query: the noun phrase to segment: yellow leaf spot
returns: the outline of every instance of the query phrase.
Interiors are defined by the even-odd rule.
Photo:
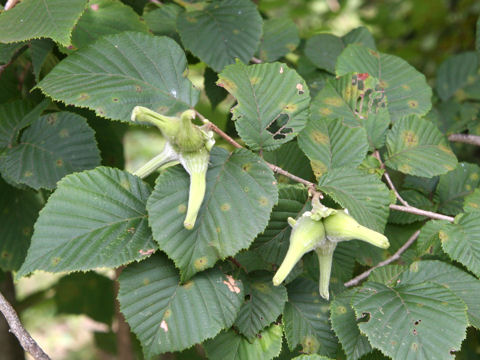
[[[409,130],[402,131],[401,138],[405,146],[409,148],[417,146],[419,141],[418,137],[414,132]]]
[[[148,278],[144,278],[142,282],[145,286],[146,285],[150,284],[150,279]]]
[[[61,258],[59,257],[54,257],[53,259],[52,257],[51,264],[54,266],[58,265],[61,260]]]
[[[289,43],[284,46],[289,50],[292,51],[296,49],[296,45],[292,43]]]
[[[409,85],[405,84],[404,84],[401,86],[404,90],[409,91],[411,89]]]
[[[347,313],[347,308],[344,306],[338,306],[337,310],[336,308],[336,313],[339,314],[343,314]]]
[[[191,280],[189,281],[182,286],[185,290],[189,290],[194,284],[194,281]]]
[[[131,186],[130,182],[126,179],[123,179],[120,181],[120,185],[124,188],[129,191],[131,190]]]
[[[10,253],[6,251],[3,251],[1,254],[1,258],[6,259],[10,259],[12,257]]]
[[[224,88],[228,91],[230,92],[234,92],[237,88],[236,84],[228,79],[224,78],[220,78],[217,82],[217,85]]]
[[[234,28],[233,33],[237,35],[238,34],[241,32],[237,29],[235,29]]]
[[[410,165],[406,164],[401,164],[403,165],[399,166],[399,171],[403,173],[411,173],[412,169]]]
[[[325,134],[317,130],[315,130],[311,132],[310,136],[313,141],[318,144],[328,144],[329,142],[329,137]]]
[[[469,207],[474,208],[479,208],[479,205],[476,203],[472,202],[468,202],[466,205]]]
[[[29,177],[33,176],[33,173],[31,171],[27,171],[24,173],[24,177]]]
[[[163,319],[167,319],[171,316],[172,312],[170,309],[167,309],[164,314],[163,317]]]
[[[415,353],[418,349],[418,344],[416,343],[412,343],[411,347],[414,352],[415,350]]]
[[[297,110],[297,105],[295,104],[285,104],[287,105],[283,106],[283,110],[287,111],[288,112],[292,112],[296,110]]]
[[[250,80],[250,84],[252,85],[256,85],[260,80],[260,78],[256,77],[252,77],[248,80]]]
[[[473,181],[477,181],[479,178],[479,174],[477,173],[473,173],[468,177]]]
[[[271,289],[264,283],[254,283],[253,286],[255,289],[263,293],[270,293],[271,291]]]
[[[419,269],[418,262],[415,262],[411,264],[409,270],[412,272],[418,272]]]
[[[59,133],[60,138],[64,138],[69,137],[69,133],[68,129],[62,129]]]
[[[195,269],[200,271],[205,269],[208,265],[208,261],[207,257],[200,257],[194,261],[194,265]]]
[[[303,349],[302,350],[303,353],[311,354],[315,353],[319,350],[320,346],[320,344],[318,340],[312,336],[307,336],[302,339],[301,344]]]
[[[238,294],[241,291],[239,287],[237,286],[236,281],[232,276],[228,275],[226,275],[227,281],[224,280],[223,283],[228,286],[229,291],[233,292]]]
[[[330,97],[323,99],[323,103],[336,107],[338,107],[342,105],[343,101],[340,97]]]
[[[57,159],[56,162],[56,166],[58,167],[62,167],[63,165],[63,160],[61,159]]]
[[[220,207],[223,212],[226,212],[230,210],[231,208],[230,204],[229,203],[225,203],[220,206],[222,207]]]
[[[440,230],[439,233],[439,237],[442,243],[444,243],[448,241],[449,239],[448,235],[442,230]]]
[[[412,108],[417,108],[419,104],[418,105],[418,101],[412,99],[407,101],[409,107]]]
[[[180,204],[177,209],[178,213],[181,213],[182,214],[186,212],[187,210],[187,206],[184,204]]]
[[[380,57],[379,53],[371,49],[368,49],[369,53],[373,56],[377,58],[381,58]]]
[[[472,189],[471,185],[467,184],[466,183],[465,188],[468,192],[469,191]]]
[[[311,166],[313,171],[316,178],[318,178],[328,171],[328,169],[326,165],[322,162],[318,160],[312,160],[311,162]]]
[[[329,108],[323,107],[319,109],[319,113],[324,116],[327,116],[331,114],[332,112],[333,111]]]
[[[389,87],[389,83],[386,81],[382,79],[382,80],[379,81],[379,86],[384,89],[388,88]]]
[[[263,206],[267,206],[269,204],[269,200],[266,198],[267,197],[261,196],[259,200],[260,205]]]
[[[197,18],[191,16],[187,16],[186,18],[187,22],[191,23],[195,23],[197,22]]]
[[[216,227],[216,231],[217,233],[221,233],[221,228],[220,227]]]

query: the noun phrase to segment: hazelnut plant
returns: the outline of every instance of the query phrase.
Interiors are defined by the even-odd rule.
[[[59,313],[83,313],[113,329],[113,281],[93,271],[100,268],[117,269],[119,309],[142,348],[138,356],[149,360],[170,352],[176,359],[454,359],[466,337],[480,329],[480,169],[472,155],[480,145],[479,34],[474,49],[447,58],[437,69],[433,90],[424,75],[399,57],[378,51],[372,34],[363,26],[340,36],[322,32],[301,40],[295,23],[287,18],[262,18],[256,4],[248,0],[152,2],[108,0],[9,0],[0,14],[0,118],[0,268],[4,277],[21,278],[39,270],[65,274],[54,287]],[[137,170],[124,170],[122,136],[132,128],[148,126],[162,137],[162,150]],[[21,325],[12,306],[0,295],[0,309],[23,348],[39,360],[49,358]],[[219,103],[230,107],[231,117],[226,121],[207,120]],[[204,86],[194,86],[189,76],[192,71],[201,72]]]

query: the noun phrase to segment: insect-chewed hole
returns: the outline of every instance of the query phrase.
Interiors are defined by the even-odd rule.
[[[279,139],[283,139],[287,136],[285,135],[293,132],[292,128],[286,127],[291,117],[287,114],[281,114],[271,122],[266,129],[266,130],[272,134],[274,139],[278,140]]]

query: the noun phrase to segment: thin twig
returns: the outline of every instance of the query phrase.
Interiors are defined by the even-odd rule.
[[[480,136],[467,134],[452,134],[448,136],[448,140],[452,141],[453,142],[458,142],[465,143],[473,145],[480,146]]]
[[[379,160],[381,167],[384,171],[383,175],[386,180],[388,185],[390,188],[394,193],[397,199],[405,206],[410,206],[401,196],[396,189],[388,173],[385,168],[385,165],[381,159],[381,157],[378,151],[379,150],[375,150],[373,154],[373,156]]]
[[[5,12],[6,11],[9,10],[15,6],[18,2],[20,0],[8,0],[4,7]]]
[[[50,358],[41,348],[31,336],[25,329],[21,323],[15,310],[5,298],[1,292],[0,295],[0,311],[4,316],[7,321],[11,330],[10,330],[16,337],[25,351],[32,355],[35,360],[50,360]]]
[[[420,234],[420,230],[417,230],[394,254],[390,257],[364,272],[352,279],[345,283],[344,284],[345,287],[351,287],[359,284],[359,282],[365,279],[369,276],[371,272],[380,267],[385,266],[399,259],[402,254],[414,243]]]
[[[454,222],[454,217],[451,217],[446,215],[440,214],[425,210],[420,209],[410,206],[401,206],[403,205],[390,204],[390,208],[394,210],[410,213],[414,214],[428,217],[434,219],[441,220],[445,220],[450,222]]]
[[[273,172],[283,175],[299,183],[302,183],[314,192],[318,192],[316,189],[316,183],[311,182],[292,174],[276,165],[266,162],[267,164]],[[204,116],[197,112],[196,113],[200,119],[206,123],[209,128],[236,148],[244,148],[236,141],[210,121],[206,120]]]

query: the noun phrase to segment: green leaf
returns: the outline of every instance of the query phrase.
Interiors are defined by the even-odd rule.
[[[189,175],[179,167],[170,169],[158,178],[153,192],[147,203],[150,225],[154,234],[154,238],[181,271],[182,282],[198,272],[213,266],[217,260],[232,256],[242,249],[248,248],[257,234],[265,229],[273,206],[277,201],[277,190],[272,172],[261,159],[243,148],[230,154],[224,149],[214,148],[211,153],[206,182],[207,186],[205,196],[196,221],[195,226],[192,230],[185,229],[183,225],[188,197]]]
[[[402,198],[410,205],[417,208],[429,211],[435,211],[435,207],[431,200],[426,196],[420,192],[413,190],[402,190],[398,192]],[[427,219],[427,217],[404,212],[398,211],[391,211],[388,222],[396,224],[408,224]]]
[[[381,232],[384,230],[387,221],[389,210],[390,197],[389,192],[385,184],[380,181],[376,175],[371,174],[367,174],[363,171],[351,168],[338,168],[329,171],[319,179],[319,189],[330,196],[344,208],[347,208],[350,214],[361,224],[373,230]]]
[[[17,42],[19,43],[3,44],[0,43],[0,65],[6,64],[10,62],[10,61],[16,53],[26,45],[24,42]]]
[[[480,184],[480,166],[463,162],[458,164],[456,168],[446,174],[441,176],[435,194],[439,204],[439,210],[445,214],[456,215],[463,211],[463,204],[465,197],[471,194]]]
[[[430,111],[432,91],[426,82],[425,76],[417,71],[404,60],[392,55],[383,54],[368,48],[357,45],[349,45],[342,53],[339,57],[336,66],[336,74],[340,76],[353,72],[363,73],[367,73],[376,78],[380,81],[380,85],[385,91],[388,101],[388,109],[392,118],[394,121],[403,116],[411,114],[423,115]]]
[[[68,49],[79,49],[95,41],[102,36],[117,34],[126,31],[130,31],[147,32],[147,27],[145,23],[140,20],[140,18],[131,7],[127,6],[116,0],[92,0],[88,5],[72,32],[71,45]]]
[[[361,334],[357,324],[354,311],[350,304],[354,293],[353,291],[346,291],[335,297],[335,298],[330,305],[331,317],[330,317],[333,329],[340,342],[348,360],[356,360],[360,358],[373,350],[366,336]]]
[[[478,53],[480,50],[480,17],[479,17],[476,24],[476,42],[475,47]]]
[[[282,344],[282,327],[279,325],[273,325],[260,333],[260,337],[254,339],[251,343],[246,339],[232,330],[225,331],[221,333],[213,339],[207,341],[204,345],[208,358],[214,360],[222,360],[226,359],[237,360],[271,360],[280,353]]]
[[[368,149],[367,135],[365,129],[358,127],[350,127],[344,124],[341,119],[330,119],[312,116],[306,127],[300,134],[298,140],[299,145],[303,152],[307,155],[311,162],[315,175],[319,177],[331,169],[347,166],[354,167],[358,166],[366,156]]]
[[[385,160],[385,164],[390,167],[403,173],[425,177],[430,177],[443,174],[454,169],[457,164],[457,160],[455,155],[451,150],[445,137],[434,124],[422,118],[412,115],[397,120],[387,134],[387,140],[386,142],[388,154]]]
[[[107,36],[67,57],[48,74],[38,85],[42,91],[53,98],[78,107],[87,107],[95,111],[97,115],[115,120],[130,121],[131,112],[134,106],[139,105],[147,107],[164,114],[174,114],[194,106],[198,99],[199,92],[183,74],[187,67],[186,55],[175,41],[165,37],[157,37],[135,32],[125,32],[120,34]]]
[[[95,139],[94,133],[83,117],[72,113],[64,112],[46,114],[35,121],[22,133],[19,143],[6,151],[0,163],[0,170],[2,174],[7,174],[12,181],[37,189],[41,188],[54,189],[58,180],[70,173],[93,168],[100,164],[100,156]]]
[[[310,354],[312,355],[301,355],[294,358],[291,360],[333,360],[331,358],[315,354]]]
[[[271,273],[263,272],[258,272],[248,276],[246,279],[243,279],[245,299],[234,323],[239,332],[252,341],[259,332],[278,318],[283,311],[284,305],[287,300],[287,291],[283,285],[277,286],[273,286]]]
[[[13,42],[45,37],[51,38],[65,46],[70,45],[70,37],[72,29],[81,15],[86,5],[87,0],[24,0],[13,8],[0,14],[0,27],[2,30],[0,34],[0,42],[9,43]]]
[[[163,35],[171,37],[176,38],[177,36],[176,24],[178,15],[183,12],[183,8],[173,3],[168,3],[166,4],[162,4],[160,7],[148,12],[144,13],[143,16],[148,27],[151,32],[156,35],[161,36]]]
[[[409,267],[402,265],[387,265],[389,266],[384,266],[377,268],[369,275],[368,280],[374,282],[383,284],[392,287],[396,285],[398,280],[402,273],[406,271]]]
[[[337,347],[337,342],[329,322],[329,311],[328,302],[321,298],[318,293],[318,284],[310,280],[306,279],[298,278],[287,286],[288,296],[288,301],[285,306],[283,317],[284,328],[289,347],[292,351],[299,344],[301,344],[304,353],[319,353],[323,355],[333,355]]]
[[[474,82],[477,74],[478,65],[478,53],[474,52],[467,52],[455,55],[448,58],[438,67],[435,88],[437,93],[443,102],[452,97],[459,89]]]
[[[289,18],[274,18],[263,21],[263,34],[258,51],[260,59],[265,62],[271,62],[277,60],[296,49],[300,41],[296,24]]]
[[[480,328],[480,304],[478,300],[478,295],[480,292],[480,281],[474,277],[456,267],[440,261],[425,260],[412,263],[410,270],[403,273],[400,277],[399,283],[415,283],[432,282],[443,286],[451,290],[457,296],[464,301],[468,308],[467,311],[469,323],[477,328]]]
[[[111,325],[114,314],[114,297],[114,285],[112,280],[102,275],[92,272],[86,273],[74,273],[62,277],[54,287],[55,293],[54,300],[59,314],[69,314],[86,315],[94,320]]]
[[[446,225],[439,233],[443,250],[453,259],[463,264],[478,277],[480,277],[480,218],[477,212],[465,213],[456,218],[455,223]]]
[[[417,240],[417,252],[419,256],[426,255],[440,255],[444,253],[441,248],[441,244],[439,236],[439,232],[449,224],[449,222],[445,220],[429,220],[422,228],[419,236]]]
[[[19,278],[39,269],[51,272],[89,270],[100,267],[116,267],[141,259],[150,254],[156,247],[152,240],[146,217],[145,203],[150,194],[149,186],[136,177],[126,172],[116,169],[104,167],[99,167],[92,170],[71,174],[62,179],[57,185],[57,190],[51,195],[36,224],[32,241],[25,262],[16,276]]]
[[[316,66],[318,68],[329,72],[335,74],[335,65],[339,56],[348,44],[357,43],[355,44],[363,45],[374,50],[375,50],[375,43],[373,38],[369,31],[364,27],[360,27],[353,30],[344,36],[340,37],[327,33],[323,33],[312,36],[306,41],[305,48],[305,54]]]
[[[470,194],[465,197],[464,202],[464,211],[467,212],[476,212],[480,211],[480,188],[477,188]]]
[[[43,102],[35,106],[28,102],[22,100],[18,100],[2,104],[0,104],[0,151],[6,148],[11,147],[17,143],[18,134],[21,130],[29,125],[38,118],[48,104],[48,102]]]
[[[209,3],[203,10],[180,13],[177,19],[177,28],[184,46],[213,69],[218,72],[222,70],[226,65],[231,64],[238,58],[245,63],[249,62],[258,47],[262,31],[262,20],[255,5],[250,0],[222,0],[224,1]]]
[[[16,270],[20,267],[24,260],[29,246],[34,224],[41,206],[41,202],[32,191],[25,191],[16,189],[11,187],[0,178],[0,207],[1,211],[0,224],[0,269],[7,270]]]
[[[466,333],[467,321],[465,304],[451,291],[440,285],[427,282],[416,284],[401,284],[393,288],[373,282],[366,282],[354,297],[352,304],[356,312],[357,318],[367,315],[366,321],[359,323],[360,331],[366,334],[373,347],[378,348],[385,354],[395,359],[454,359],[453,351],[459,350]]]
[[[293,185],[279,187],[278,202],[273,208],[267,228],[256,238],[250,249],[253,250],[267,262],[278,265],[281,264],[287,252],[289,244],[289,240],[291,229],[287,221],[288,217],[297,218],[300,213],[302,213],[307,205],[308,193],[306,189]]]
[[[241,305],[243,298],[243,288],[241,283],[215,269],[209,270],[197,275],[188,282],[181,285],[178,273],[173,264],[163,255],[155,255],[145,261],[128,266],[122,273],[119,279],[120,288],[118,297],[120,304],[120,309],[133,331],[141,342],[145,355],[148,359],[163,352],[183,350],[214,336],[222,329],[231,326]]]
[[[40,76],[41,70],[48,56],[51,52],[54,46],[54,42],[49,39],[40,39],[36,40],[32,40],[30,46],[31,56],[32,60],[32,64],[35,76],[35,79],[38,83]]]
[[[246,144],[254,150],[273,150],[296,136],[306,125],[309,113],[308,108],[310,98],[308,88],[304,80],[292,69],[281,63],[261,64],[247,66],[237,61],[236,64],[228,66],[219,75],[218,85],[222,86],[236,98],[238,105],[233,108],[232,113],[237,131]]]

